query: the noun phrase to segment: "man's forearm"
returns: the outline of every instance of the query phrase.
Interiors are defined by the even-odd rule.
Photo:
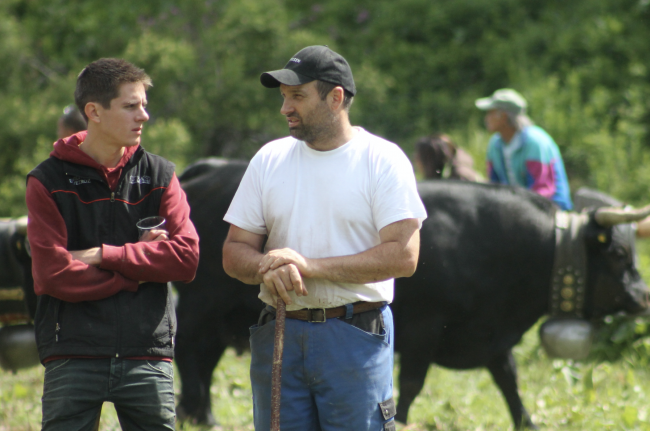
[[[395,241],[381,244],[361,253],[353,255],[316,259],[307,259],[308,264],[302,276],[306,278],[317,278],[326,279],[334,282],[362,284],[376,282],[392,278],[412,276],[417,264],[417,249],[414,253]]]
[[[224,245],[223,252],[223,266],[225,271],[228,275],[241,281],[244,283],[254,285],[263,283],[263,276],[259,271],[259,263],[263,257],[262,253],[245,243],[227,241]]]
[[[389,239],[376,246],[358,254],[343,256],[323,258],[307,258],[292,249],[285,249],[271,250],[263,257],[259,272],[263,273],[287,264],[295,264],[303,278],[318,278],[343,283],[369,283],[399,277],[411,276],[416,269],[419,251],[419,233],[417,219],[403,223],[391,225],[391,229],[398,232],[402,228],[406,234],[395,235],[396,239]]]
[[[78,260],[88,265],[95,266],[99,266],[102,261],[102,247],[96,247],[90,249],[74,251],[70,251],[70,253],[74,259]]]

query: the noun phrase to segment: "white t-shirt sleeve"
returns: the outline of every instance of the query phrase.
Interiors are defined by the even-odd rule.
[[[426,210],[417,191],[417,187],[412,165],[401,149],[394,144],[394,149],[380,159],[377,171],[379,175],[373,197],[373,215],[377,230],[397,221],[413,218],[418,219],[420,228],[427,215]]]
[[[244,175],[236,193],[224,218],[225,221],[247,231],[255,234],[264,235],[268,234],[263,212],[263,204],[260,173],[260,164],[261,158],[258,153],[251,161]]]

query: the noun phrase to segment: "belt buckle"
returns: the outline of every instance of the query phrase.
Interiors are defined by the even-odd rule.
[[[314,308],[312,309],[308,309],[307,314],[307,321],[313,323],[322,323],[326,322],[326,313],[325,308]]]

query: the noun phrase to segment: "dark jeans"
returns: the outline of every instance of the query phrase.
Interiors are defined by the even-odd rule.
[[[135,360],[111,358],[102,358],[90,359],[80,358],[55,360],[46,363],[42,403],[43,413],[42,429],[46,431],[55,430],[67,431],[84,430],[96,430],[104,402],[113,402],[122,430],[175,430],[175,410],[173,380],[173,367],[170,362],[150,360]]]

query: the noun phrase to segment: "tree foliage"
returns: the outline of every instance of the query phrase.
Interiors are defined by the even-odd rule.
[[[211,155],[249,157],[266,141],[286,134],[286,127],[279,114],[279,92],[265,89],[259,83],[260,72],[282,67],[290,56],[306,45],[326,44],[343,54],[351,63],[359,92],[351,112],[353,122],[399,143],[409,153],[417,136],[439,131],[448,132],[474,155],[480,168],[488,136],[482,126],[482,116],[472,102],[502,87],[515,87],[529,99],[533,119],[552,134],[563,151],[572,186],[587,184],[637,204],[648,198],[650,135],[647,124],[650,120],[650,53],[645,46],[650,37],[650,0],[534,0],[523,2],[512,0],[330,0],[318,2],[302,0],[170,0],[128,1],[2,0],[0,8],[0,215],[23,214],[24,175],[49,153],[55,137],[55,125],[62,108],[71,102],[76,76],[86,64],[101,57],[123,57],[146,69],[155,83],[148,95],[151,120],[145,127],[144,146],[174,160],[180,168],[193,159]]]

